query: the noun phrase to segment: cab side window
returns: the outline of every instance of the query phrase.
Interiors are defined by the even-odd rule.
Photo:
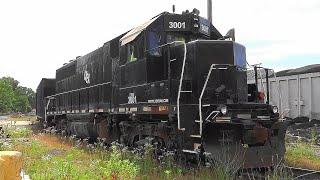
[[[148,51],[151,56],[159,56],[157,57],[161,56],[161,49],[159,47],[161,44],[161,35],[158,33],[153,31],[149,31],[151,32],[148,32]]]
[[[127,55],[128,59],[127,58],[128,62],[132,62],[137,60],[137,52],[135,50],[135,46],[132,44],[128,44],[127,47],[127,51],[128,51]]]
[[[144,43],[144,38],[143,34],[140,34],[135,40],[131,42],[126,45],[127,53],[127,62],[133,62],[144,58],[144,50],[145,52]]]

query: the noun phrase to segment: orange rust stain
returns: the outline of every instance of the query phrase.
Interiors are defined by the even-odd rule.
[[[286,161],[289,166],[297,167],[302,168],[318,170],[320,170],[320,162],[315,160],[312,160],[301,158],[293,160],[290,160],[292,161],[286,160]]]
[[[35,135],[33,138],[38,141],[39,141],[45,145],[50,148],[60,148],[66,150],[73,148],[71,147],[73,146],[69,143],[65,142],[59,138],[55,136],[44,134],[38,134],[40,135]]]
[[[266,142],[267,138],[268,140],[269,133],[268,135],[268,130],[266,128],[262,127],[255,126],[254,129],[254,137],[255,137],[257,142],[262,143]]]

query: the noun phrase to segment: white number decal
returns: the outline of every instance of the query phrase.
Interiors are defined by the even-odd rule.
[[[200,26],[201,30],[202,31],[206,33],[209,33],[209,27],[205,25],[201,24]]]
[[[172,29],[185,29],[186,27],[186,23],[184,22],[169,22],[169,28]]]

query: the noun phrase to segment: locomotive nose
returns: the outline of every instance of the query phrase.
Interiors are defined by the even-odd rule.
[[[209,124],[204,130],[205,132],[203,138],[203,147],[205,152],[209,153],[214,162],[225,164],[231,164],[231,163],[235,166],[242,166],[243,158],[245,150],[242,145],[241,132],[241,128],[238,126],[233,126],[222,124]]]
[[[214,162],[216,162],[224,164],[228,163],[235,167],[243,168],[260,167],[271,167],[274,162],[272,162],[272,156],[275,156],[270,143],[266,143],[270,138],[270,134],[268,129],[258,124],[250,129],[243,128],[243,126],[234,124],[209,124],[205,129],[205,135],[202,140],[203,144],[204,151],[209,153]]]

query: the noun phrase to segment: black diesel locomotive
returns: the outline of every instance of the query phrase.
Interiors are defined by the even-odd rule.
[[[78,57],[56,70],[56,79],[43,79],[37,90],[37,114],[46,127],[54,127],[57,131],[82,138],[105,138],[107,143],[117,141],[130,147],[137,146],[146,142],[156,144],[159,149],[164,147],[168,150],[175,150],[177,157],[188,157],[195,154],[201,157],[222,158],[221,153],[232,159],[236,158],[242,167],[268,167],[283,157],[285,151],[284,140],[286,125],[280,120],[277,107],[264,103],[258,103],[257,97],[253,98],[255,102],[248,102],[248,90],[246,74],[246,52],[244,46],[235,42],[233,33],[223,36],[207,19],[200,17],[198,10],[178,14],[164,12],[130,31],[113,39],[94,51],[86,55]]]

